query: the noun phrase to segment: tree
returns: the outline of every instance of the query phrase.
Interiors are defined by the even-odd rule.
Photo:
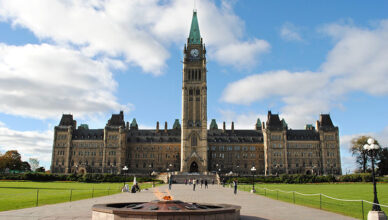
[[[35,170],[37,172],[45,172],[45,168],[44,167],[40,167]]]
[[[30,172],[31,171],[31,167],[29,163],[25,161],[23,161],[20,168],[21,171]]]
[[[21,156],[18,152],[17,150],[9,150],[11,151],[7,151],[4,155],[0,156],[0,170],[4,170],[7,168],[9,168],[11,170],[20,170],[22,167],[22,163]]]
[[[31,167],[32,172],[33,171],[37,171],[36,170],[39,166],[39,160],[36,158],[29,158],[29,163]]]
[[[363,173],[365,173],[367,169],[368,163],[369,158],[368,157],[365,150],[363,148],[364,145],[367,144],[367,140],[371,137],[367,136],[359,136],[361,137],[353,138],[351,141],[352,146],[351,146],[350,150],[352,154],[352,156],[355,156],[356,158],[356,162],[359,166]]]
[[[388,175],[388,148],[381,148],[383,149],[379,152],[378,157],[379,162],[377,164],[378,167],[377,172],[380,176],[387,175]]]

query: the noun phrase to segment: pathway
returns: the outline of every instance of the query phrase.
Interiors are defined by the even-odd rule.
[[[196,192],[192,191],[192,186],[181,185],[173,185],[170,193],[174,199],[178,200],[195,202],[218,203],[228,203],[242,206],[241,213],[241,219],[249,219],[264,220],[268,219],[275,220],[291,219],[300,220],[316,220],[339,219],[347,220],[352,218],[329,212],[283,202],[271,199],[258,195],[254,195],[248,192],[239,191],[235,196],[231,188],[225,188],[215,185],[210,185],[208,189],[197,187]],[[164,185],[154,189],[146,190],[135,194],[127,193],[123,193],[107,196],[70,202],[24,209],[0,212],[0,219],[9,220],[23,220],[27,219],[38,220],[69,219],[80,220],[86,219],[91,220],[91,208],[93,204],[119,202],[127,202],[142,201],[146,202],[157,199],[154,193],[155,189],[163,194],[168,195],[168,186]]]

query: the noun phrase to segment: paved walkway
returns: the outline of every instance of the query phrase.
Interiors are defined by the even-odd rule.
[[[194,193],[191,186],[179,185],[172,185],[172,191],[167,190],[169,186],[165,185],[152,189],[143,191],[135,194],[127,193],[123,193],[107,196],[70,202],[44,206],[10,211],[0,212],[0,219],[9,220],[35,219],[38,220],[67,219],[91,219],[91,208],[93,204],[119,202],[132,202],[137,201],[146,202],[157,199],[154,192],[157,191],[159,195],[172,195],[174,199],[191,202],[224,203],[234,204],[242,206],[241,213],[241,219],[247,219],[264,220],[268,219],[275,220],[291,219],[300,220],[316,220],[339,219],[347,220],[352,218],[329,212],[301,206],[270,199],[262,196],[250,194],[249,192],[245,192],[239,191],[237,195],[234,195],[232,189],[214,185],[210,185],[208,189],[198,187]]]

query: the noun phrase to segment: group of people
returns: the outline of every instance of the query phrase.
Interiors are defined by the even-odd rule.
[[[196,185],[198,185],[200,184],[201,189],[202,188],[204,184],[205,185],[205,189],[209,188],[208,187],[208,181],[206,178],[205,180],[201,179],[197,179],[193,178],[195,179],[185,179],[185,185],[189,184],[190,186],[192,183],[193,187],[193,191],[195,191],[196,187]],[[212,182],[213,186],[214,184],[214,179]]]

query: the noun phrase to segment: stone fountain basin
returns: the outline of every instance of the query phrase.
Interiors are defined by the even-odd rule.
[[[191,220],[195,219],[208,220],[222,220],[220,219],[233,220],[240,219],[240,212],[241,206],[226,204],[193,203],[182,202],[178,200],[164,201],[155,200],[150,202],[113,203],[107,204],[97,204],[92,207],[92,220],[99,220],[106,219],[113,220],[136,219],[152,219],[175,220]]]

